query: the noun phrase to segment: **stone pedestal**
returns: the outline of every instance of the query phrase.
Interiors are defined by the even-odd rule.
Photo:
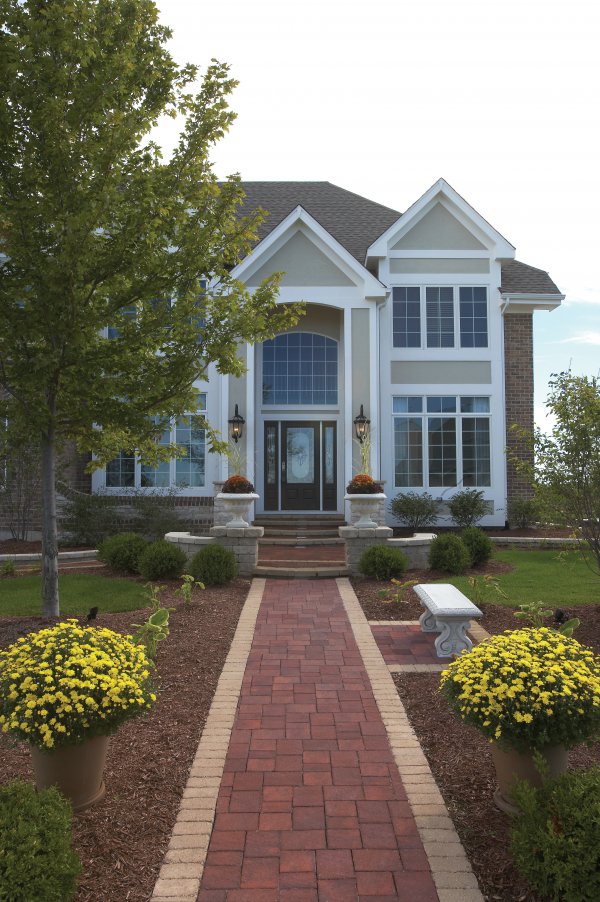
[[[173,542],[183,549],[189,560],[205,545],[214,544],[219,544],[231,550],[235,556],[239,576],[251,576],[258,563],[258,541],[263,535],[265,530],[261,527],[229,528],[222,526],[211,527],[209,537],[194,536],[189,533],[167,533],[165,537],[167,541]]]

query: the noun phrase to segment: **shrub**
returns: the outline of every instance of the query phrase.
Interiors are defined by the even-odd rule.
[[[197,580],[209,586],[222,585],[234,579],[237,569],[234,553],[218,544],[207,545],[195,554],[190,563],[188,569],[191,575]]]
[[[531,526],[538,521],[540,513],[538,504],[533,498],[514,498],[509,502],[508,509],[508,517],[509,523],[512,527],[524,529]]]
[[[187,557],[183,550],[176,545],[164,539],[160,539],[146,546],[140,557],[138,565],[139,571],[144,578],[150,580],[165,578],[174,579],[180,577],[187,562]]]
[[[473,489],[466,489],[457,493],[449,500],[448,505],[453,522],[458,526],[464,528],[472,526],[481,520],[489,512],[487,503],[484,499],[482,491]]]
[[[491,540],[482,530],[473,526],[465,529],[461,534],[461,538],[470,553],[472,565],[477,566],[486,563],[491,557],[493,550],[493,544]]]
[[[66,496],[61,509],[60,518],[61,532],[68,535],[70,541],[77,545],[89,545],[95,548],[124,525],[113,500],[110,496],[80,493],[61,485],[61,489]]]
[[[390,509],[395,518],[404,523],[410,528],[415,530],[433,524],[437,518],[438,512],[438,504],[429,493],[418,494],[414,492],[400,493],[393,499],[390,505]]]
[[[382,486],[373,479],[369,474],[363,473],[354,475],[347,485],[346,490],[347,494],[376,494],[384,492]]]
[[[540,894],[551,899],[560,899],[564,902],[596,902],[600,897],[600,770],[596,767],[587,771],[569,772],[553,780],[547,780],[539,790],[527,784],[520,784],[514,791],[514,797],[521,811],[511,831],[511,848],[518,868]]]
[[[139,569],[139,561],[148,544],[147,540],[138,534],[129,532],[117,534],[103,541],[98,549],[98,557],[115,570],[128,573],[137,573]]]
[[[400,550],[383,545],[372,545],[362,553],[358,566],[359,571],[364,575],[379,580],[389,580],[402,577],[408,566],[408,560]]]
[[[54,787],[37,792],[32,785],[22,782],[14,782],[0,787],[0,898],[6,902],[31,902],[36,899],[45,902],[69,902],[74,896],[78,875],[81,869],[79,857],[71,847],[71,830],[72,812],[69,804]]]
[[[444,534],[433,540],[430,547],[429,556],[429,564],[432,569],[457,574],[462,574],[468,569],[471,563],[471,556],[468,548],[459,536],[452,534]]]
[[[133,495],[131,499],[134,515],[132,529],[150,540],[162,539],[169,532],[182,530],[182,521],[174,508],[177,495],[175,489],[169,489],[159,493],[147,494],[141,491]]]

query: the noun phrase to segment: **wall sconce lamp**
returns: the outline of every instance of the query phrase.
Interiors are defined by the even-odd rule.
[[[239,413],[237,404],[236,403],[234,415],[228,421],[230,428],[231,437],[236,444],[243,434],[243,426],[245,423],[245,419]]]
[[[364,414],[362,403],[361,405],[359,414],[353,419],[357,440],[362,444],[369,431],[370,421]]]

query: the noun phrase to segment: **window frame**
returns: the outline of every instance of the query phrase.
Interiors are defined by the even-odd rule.
[[[472,282],[464,283],[447,282],[411,284],[407,282],[391,286],[392,296],[390,307],[391,311],[391,319],[390,330],[392,351],[414,352],[420,350],[435,353],[447,353],[453,350],[464,350],[468,352],[487,351],[490,347],[490,288],[488,284]],[[452,289],[453,320],[453,345],[434,344],[430,346],[427,325],[427,289],[439,290],[444,289]],[[414,345],[396,343],[396,333],[394,329],[394,321],[400,318],[395,316],[394,305],[403,301],[393,299],[395,289],[419,289],[420,319],[420,344]],[[485,293],[485,307],[486,343],[479,345],[462,344],[461,323],[461,289],[482,289]]]
[[[492,438],[493,432],[492,396],[480,393],[476,395],[458,393],[437,395],[432,393],[420,394],[392,394],[392,474],[394,490],[407,491],[418,490],[429,491],[442,494],[449,489],[468,488],[491,490],[493,483]],[[430,471],[430,419],[454,419],[456,463],[456,483],[449,485],[432,485]],[[421,459],[422,483],[405,485],[397,483],[396,434],[396,420],[406,421],[420,419],[421,427]],[[489,481],[482,483],[465,483],[464,425],[467,420],[485,420],[487,424],[487,448],[489,463]],[[487,411],[463,410],[463,402],[467,399],[484,399],[487,403]],[[441,399],[440,410],[429,409],[428,400]],[[473,469],[477,472],[482,467],[479,460],[476,456],[471,459]],[[406,410],[395,410],[395,401],[401,402],[407,399]],[[410,410],[412,398],[422,406],[420,411]],[[454,402],[454,410],[444,410],[445,405],[443,399]],[[406,462],[405,469],[409,474],[415,465],[409,458]]]

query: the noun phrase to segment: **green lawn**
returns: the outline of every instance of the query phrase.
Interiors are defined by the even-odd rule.
[[[86,614],[92,607],[97,606],[101,612],[119,612],[137,610],[145,606],[143,585],[132,580],[111,578],[96,574],[66,574],[59,577],[60,607],[61,615],[72,614]],[[41,611],[41,579],[38,575],[0,579],[0,616],[38,615]]]
[[[508,563],[514,568],[511,572],[498,575],[500,586],[507,596],[507,600],[502,599],[497,593],[488,591],[485,601],[515,606],[527,602],[541,600],[553,607],[593,604],[600,604],[600,577],[592,572],[575,552],[567,552],[559,557],[558,552],[549,550],[537,551],[514,549],[495,553],[494,559]],[[442,581],[452,583],[471,599],[473,592],[466,576],[448,578]]]

